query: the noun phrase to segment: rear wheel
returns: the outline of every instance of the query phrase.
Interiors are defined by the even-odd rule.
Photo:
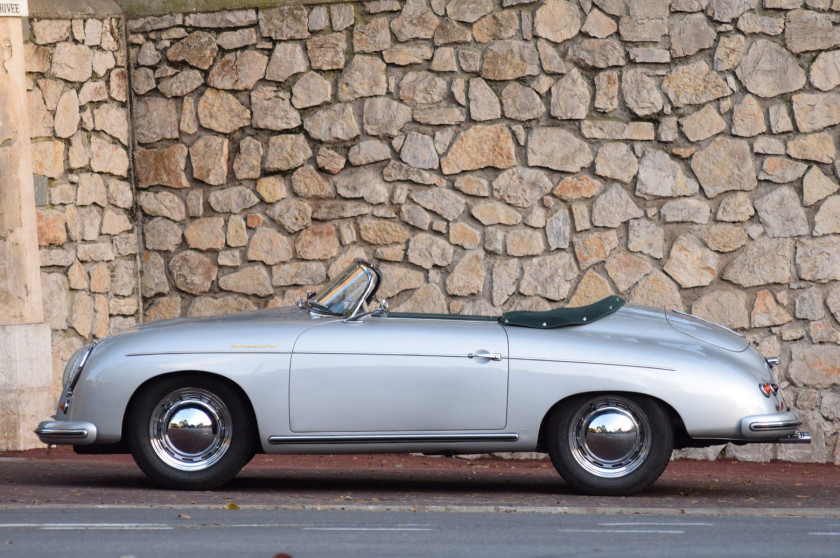
[[[254,455],[255,447],[251,412],[237,392],[220,380],[195,376],[175,376],[152,385],[139,394],[129,409],[127,431],[129,447],[137,464],[150,479],[161,487],[171,489],[204,490],[215,488],[230,480]]]
[[[629,495],[640,491],[652,484],[662,473],[669,462],[674,443],[673,430],[668,415],[659,403],[647,397],[602,394],[577,397],[557,408],[549,418],[546,440],[550,457],[555,467],[564,480],[579,492],[596,495]]]

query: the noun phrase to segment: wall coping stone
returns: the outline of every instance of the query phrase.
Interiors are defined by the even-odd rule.
[[[30,18],[55,19],[61,19],[82,16],[122,16],[124,9],[114,0],[63,0],[59,2],[52,0],[29,0],[29,8]],[[136,4],[142,4],[139,0]]]
[[[163,15],[173,13],[204,13],[224,10],[228,11],[249,8],[270,8],[288,5],[320,5],[336,3],[348,3],[348,0],[119,0],[119,3],[127,16],[132,17]],[[80,1],[94,1],[92,0],[76,0]],[[42,3],[46,0],[37,0]]]

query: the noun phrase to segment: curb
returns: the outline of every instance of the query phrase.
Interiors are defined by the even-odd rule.
[[[651,507],[642,508],[622,507],[591,507],[505,506],[389,505],[385,504],[372,505],[299,504],[301,505],[240,505],[239,509],[246,510],[346,511],[389,512],[486,513],[508,513],[562,515],[640,515],[708,517],[819,518],[840,518],[840,509],[802,508],[673,508]],[[33,505],[13,505],[0,505],[0,511],[26,510],[73,509],[95,510],[108,509],[118,510],[147,509],[177,510],[224,509],[223,504],[201,504],[179,505],[172,504],[146,505],[45,504]]]

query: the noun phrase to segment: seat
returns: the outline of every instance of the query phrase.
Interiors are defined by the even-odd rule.
[[[543,329],[551,329],[568,326],[589,324],[614,312],[627,303],[623,298],[616,296],[610,296],[587,306],[571,308],[560,308],[542,312],[528,311],[513,311],[504,313],[498,320],[505,326],[510,326]]]

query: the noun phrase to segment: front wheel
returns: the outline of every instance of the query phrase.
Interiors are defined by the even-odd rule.
[[[572,399],[555,410],[549,418],[547,433],[548,452],[554,466],[567,483],[581,493],[596,495],[629,495],[643,490],[659,478],[669,462],[674,442],[673,429],[667,413],[660,404],[649,398],[641,396],[602,395],[584,396]]]
[[[239,395],[225,383],[215,379],[195,376],[174,376],[150,386],[139,393],[128,412],[127,437],[131,452],[140,469],[156,484],[166,489],[207,490],[217,487],[232,479],[254,455],[255,449],[251,412]]]

